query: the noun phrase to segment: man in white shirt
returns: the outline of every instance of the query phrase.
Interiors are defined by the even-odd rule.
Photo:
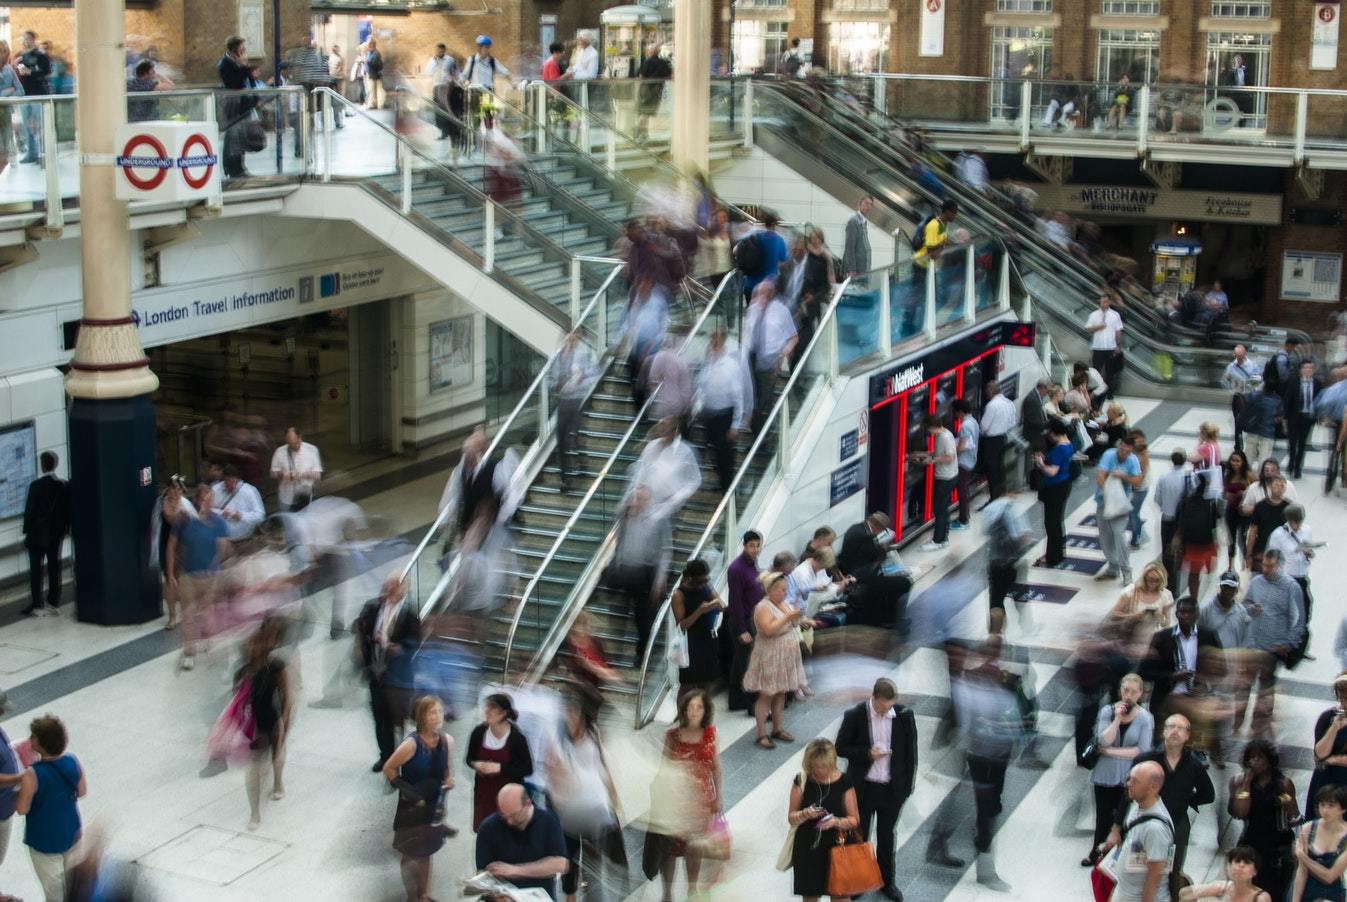
[[[934,532],[932,540],[922,546],[923,551],[943,550],[948,543],[951,495],[958,477],[958,460],[957,445],[954,435],[946,428],[940,415],[932,413],[927,415],[924,422],[925,429],[933,441],[932,451],[917,456],[934,467],[932,505],[934,516]]]
[[[235,465],[227,464],[223,471],[223,479],[213,484],[213,509],[226,521],[229,540],[234,541],[250,536],[266,516],[262,497],[257,488],[242,480]]]
[[[958,520],[950,526],[954,530],[968,529],[970,522],[970,501],[973,488],[973,477],[977,467],[981,430],[977,420],[972,414],[971,404],[966,399],[959,399],[953,402],[953,408],[958,418],[957,445],[958,468],[957,487],[959,506]]]
[[[347,78],[346,60],[339,44],[333,44],[328,59],[328,70],[332,91],[345,98],[345,90]],[[333,102],[330,108],[335,127],[339,129],[344,127],[343,120],[346,115],[354,115],[344,113],[340,104]]]
[[[455,57],[447,53],[446,44],[438,43],[434,54],[425,65],[424,74],[431,78],[432,86],[432,98],[439,109],[436,112],[436,123],[440,130],[440,139],[448,138],[451,123],[450,119],[440,111],[448,111],[450,106],[449,91],[451,84],[459,79],[460,72],[459,63]]]
[[[1286,523],[1273,531],[1268,542],[1267,549],[1281,552],[1283,563],[1283,573],[1299,584],[1304,597],[1305,622],[1309,621],[1312,603],[1309,576],[1310,561],[1314,556],[1315,543],[1310,530],[1305,523],[1305,508],[1298,504],[1290,504],[1286,510]]]
[[[697,379],[697,395],[700,405],[700,419],[707,443],[712,450],[714,462],[722,493],[729,490],[735,471],[735,450],[739,432],[746,428],[752,404],[752,380],[746,361],[737,346],[728,346],[725,330],[718,327],[710,337],[705,359]]]
[[[476,40],[477,53],[468,59],[462,78],[471,86],[492,93],[495,89],[495,78],[500,75],[510,80],[510,71],[491,54],[492,39],[485,35],[479,35]]]
[[[563,79],[578,81],[586,81],[596,79],[599,73],[599,53],[592,43],[592,36],[587,32],[581,32],[577,37],[577,50],[575,59],[571,68],[563,75]]]
[[[1018,415],[1013,402],[1001,394],[1000,384],[995,380],[987,381],[985,390],[987,401],[980,421],[981,431],[980,451],[982,469],[987,480],[989,496],[987,504],[1005,493],[1005,470],[1004,455],[1008,433],[1018,424]]]
[[[1231,406],[1234,417],[1234,448],[1243,450],[1243,437],[1240,425],[1244,394],[1259,387],[1261,380],[1262,367],[1260,363],[1249,358],[1245,346],[1241,344],[1234,347],[1233,359],[1226,367],[1221,380],[1223,385],[1232,392]]]
[[[652,517],[672,521],[690,497],[701,487],[701,471],[693,450],[679,435],[678,422],[671,417],[657,423],[640,457],[629,471],[627,498],[631,497],[638,487],[645,486],[650,492],[649,512]]]
[[[313,445],[302,440],[302,435],[297,427],[292,426],[287,429],[284,445],[276,449],[272,459],[270,472],[277,485],[278,500],[283,511],[291,512],[302,510],[312,498],[315,485],[322,473],[322,464],[318,449]]]
[[[445,524],[455,524],[460,540],[472,522],[483,512],[479,508],[495,506],[494,523],[503,525],[512,519],[528,486],[515,479],[519,462],[518,456],[511,447],[489,459],[485,456],[489,445],[485,425],[478,425],[464,442],[461,459],[451,473],[441,497],[439,508]]]
[[[776,380],[784,360],[788,359],[798,342],[798,334],[790,311],[775,294],[775,280],[764,280],[754,289],[752,302],[745,317],[743,332],[753,372],[755,406],[753,426],[757,432],[775,399]]]
[[[572,470],[572,459],[575,455],[583,405],[599,375],[594,353],[582,339],[580,327],[567,334],[562,348],[553,361],[550,377],[553,392],[557,399],[557,454],[563,485],[577,470]]]
[[[1126,787],[1128,798],[1132,800],[1124,820],[1125,833],[1121,836],[1121,848],[1114,852],[1110,843],[1113,837],[1106,841],[1103,848],[1104,854],[1114,854],[1118,882],[1112,897],[1113,902],[1171,902],[1168,879],[1175,844],[1173,821],[1159,795],[1165,776],[1161,763],[1147,761],[1133,767],[1128,777]]]
[[[1087,317],[1086,328],[1091,335],[1091,365],[1102,374],[1108,386],[1106,397],[1112,398],[1115,389],[1119,384],[1122,367],[1122,344],[1123,322],[1117,311],[1111,309],[1112,297],[1107,290],[1098,299],[1098,308]]]

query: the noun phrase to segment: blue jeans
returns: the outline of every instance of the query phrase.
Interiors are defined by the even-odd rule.
[[[1133,545],[1139,544],[1142,533],[1141,509],[1149,493],[1149,488],[1134,490],[1132,494],[1132,508],[1128,523],[1131,534],[1131,541]]]
[[[41,150],[40,137],[42,133],[42,104],[23,104],[21,113],[25,143],[25,158],[38,158]]]

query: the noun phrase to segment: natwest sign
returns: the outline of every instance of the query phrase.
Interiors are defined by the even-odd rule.
[[[150,121],[127,124],[119,129],[116,142],[117,198],[124,200],[149,200],[162,201],[199,199],[218,195],[221,189],[219,137],[217,125],[213,122]]]

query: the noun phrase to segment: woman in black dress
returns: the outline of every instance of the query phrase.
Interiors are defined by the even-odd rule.
[[[1338,703],[1320,715],[1314,730],[1315,743],[1313,749],[1316,767],[1311,777],[1304,810],[1312,813],[1315,809],[1314,801],[1320,789],[1329,785],[1347,785],[1347,674],[1342,674],[1335,679],[1332,687]]]
[[[423,696],[414,703],[412,713],[416,727],[391,754],[383,768],[383,775],[399,793],[394,822],[394,848],[401,854],[401,873],[408,902],[428,902],[431,856],[442,847],[446,836],[454,836],[458,831],[443,824],[442,795],[454,786],[451,762],[453,741],[443,730],[444,714],[441,702],[433,696]]]
[[[689,655],[688,666],[680,668],[679,681],[682,689],[708,686],[720,677],[720,669],[717,640],[712,631],[715,614],[726,608],[709,582],[709,567],[702,559],[693,559],[687,563],[679,584],[672,596],[672,609],[680,630],[687,634]]]
[[[1246,823],[1236,845],[1253,847],[1264,862],[1258,872],[1258,885],[1268,892],[1275,901],[1285,899],[1295,863],[1291,859],[1294,835],[1290,826],[1299,816],[1292,781],[1279,771],[1279,755],[1275,746],[1265,740],[1253,739],[1245,746],[1242,759],[1243,772],[1230,780],[1228,811],[1232,817],[1242,820]]]
[[[256,830],[260,825],[260,804],[263,779],[268,761],[272,769],[272,799],[279,801],[284,797],[283,775],[285,743],[292,712],[292,695],[285,662],[275,654],[283,638],[284,622],[279,615],[272,613],[264,618],[246,645],[246,661],[236,675],[236,686],[246,680],[250,681],[250,701],[255,727],[254,738],[250,745],[250,758],[246,779],[246,787],[251,813],[248,830]]]
[[[794,893],[803,897],[806,902],[814,902],[827,893],[831,850],[837,844],[838,833],[857,829],[859,822],[856,794],[847,777],[838,770],[836,749],[830,740],[816,738],[805,747],[802,773],[795,778],[790,795],[788,823],[796,826],[791,863],[794,874]],[[830,896],[833,902],[844,902],[851,897]]]

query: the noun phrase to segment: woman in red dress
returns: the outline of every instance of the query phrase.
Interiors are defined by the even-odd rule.
[[[722,777],[711,699],[705,690],[695,687],[679,697],[677,723],[666,732],[663,751],[665,768],[674,763],[676,789],[665,788],[668,800],[678,803],[659,807],[667,808],[658,819],[660,830],[667,840],[660,862],[664,902],[672,902],[677,857],[685,860],[689,895],[707,892],[712,881],[703,879],[702,871],[705,848],[692,840],[705,838],[713,818],[723,814]]]
[[[522,783],[534,770],[531,754],[527,740],[515,725],[518,716],[508,695],[498,693],[487,696],[484,706],[484,722],[475,727],[469,738],[466,756],[466,765],[475,772],[472,830],[476,832],[485,818],[497,810],[497,795],[504,786],[511,783]]]

